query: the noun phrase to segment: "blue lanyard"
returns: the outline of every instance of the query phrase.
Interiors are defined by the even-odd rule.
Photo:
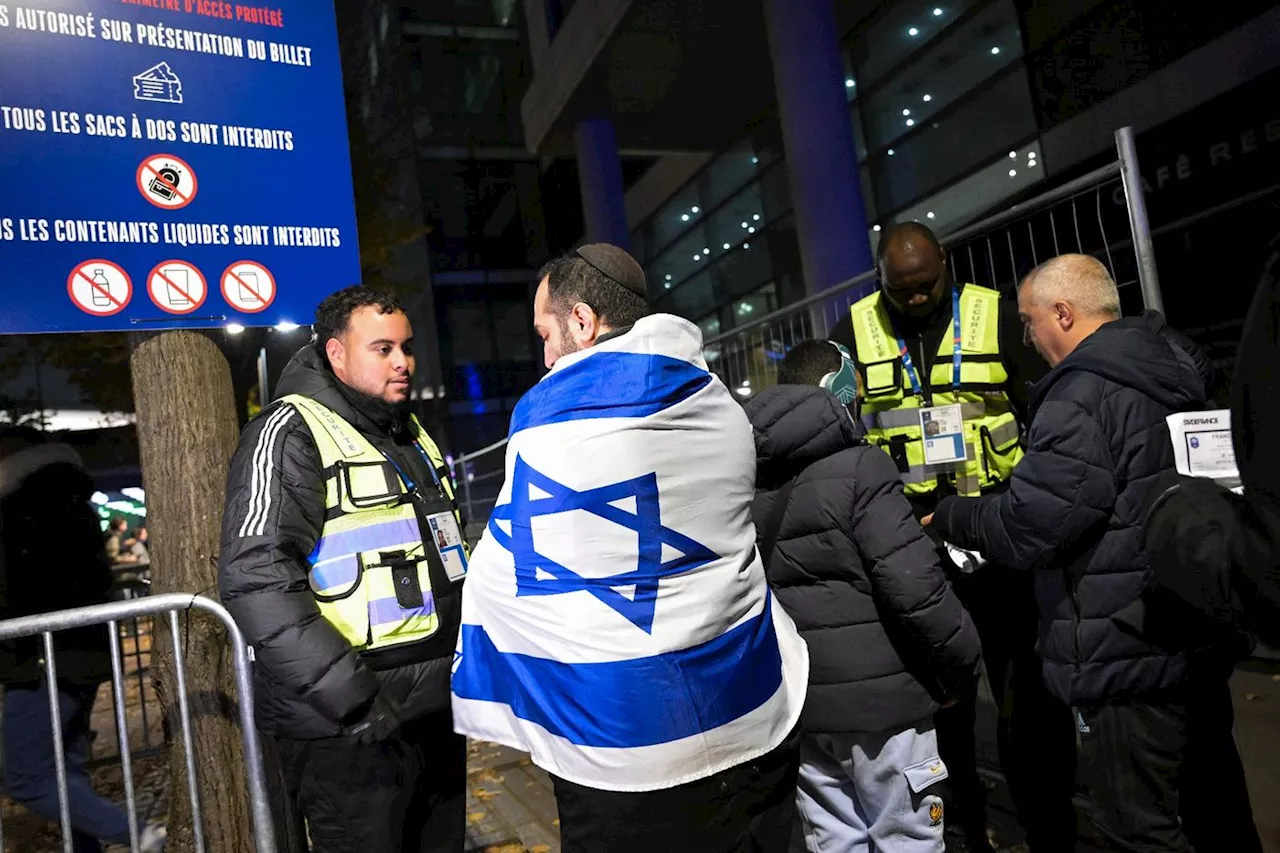
[[[960,300],[959,289],[953,285],[952,289],[954,346],[953,353],[953,373],[952,390],[958,392],[961,384],[961,359],[962,337],[960,314]],[[899,336],[897,340],[904,369],[912,387],[913,394],[923,400],[925,396],[919,376],[905,341]]]
[[[447,499],[438,474],[429,456],[421,447],[415,439],[412,444],[426,464],[427,468],[431,473],[434,483],[441,497]],[[416,490],[416,485],[406,471],[389,456],[387,457],[411,493]]]

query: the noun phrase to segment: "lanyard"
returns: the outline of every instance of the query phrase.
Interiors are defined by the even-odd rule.
[[[427,468],[430,472],[438,493],[442,499],[447,499],[438,474],[429,457],[415,439],[412,444],[426,464]],[[417,487],[407,472],[391,457],[387,455],[387,459],[392,464],[410,492],[415,492]]]
[[[962,335],[960,317],[960,299],[959,290],[953,284],[952,291],[953,313],[953,336],[954,340],[953,359],[953,373],[952,390],[958,392],[961,384],[961,361]],[[904,369],[912,387],[913,394],[923,400],[925,396],[919,376],[908,348],[904,340],[900,336],[897,338]]]

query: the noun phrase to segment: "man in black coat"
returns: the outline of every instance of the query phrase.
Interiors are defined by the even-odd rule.
[[[1226,630],[1242,627],[1273,647],[1280,647],[1280,455],[1275,438],[1280,435],[1280,372],[1275,368],[1280,361],[1280,241],[1278,237],[1245,321],[1232,391],[1231,419],[1236,456],[1243,487],[1241,495],[1235,495],[1210,480],[1183,478],[1159,499],[1148,520],[1146,540],[1157,582],[1188,603],[1202,620],[1208,620]]]
[[[355,286],[328,297],[317,310],[315,342],[299,351],[285,368],[277,390],[280,397],[301,396],[320,405],[387,461],[376,469],[407,491],[398,504],[413,500],[421,546],[380,554],[361,545],[355,583],[348,592],[319,598],[314,588],[325,560],[315,563],[322,539],[343,536],[331,523],[359,521],[358,512],[340,516],[340,507],[327,507],[326,491],[350,490],[354,469],[370,471],[369,463],[336,462],[327,472],[315,436],[297,406],[287,401],[271,405],[246,427],[230,467],[219,574],[221,597],[255,652],[256,722],[273,739],[282,761],[287,792],[307,818],[311,844],[317,853],[387,851],[461,853],[465,830],[465,741],[453,733],[449,688],[450,669],[460,624],[461,584],[441,566],[428,520],[451,515],[456,506],[441,486],[442,477],[415,439],[411,421],[401,405],[408,397],[414,365],[411,324],[393,296]],[[401,561],[418,554],[431,565],[428,585],[417,570],[393,575],[433,606],[439,625],[430,637],[377,649],[351,640],[323,613],[321,604],[371,596],[371,572],[398,555]],[[395,598],[369,598],[369,613],[386,603],[399,606],[399,589]]]
[[[94,489],[76,450],[65,444],[37,444],[3,458],[0,468],[0,620],[107,603],[110,599],[111,576],[97,513],[89,499]],[[125,811],[94,791],[86,766],[93,708],[100,685],[112,677],[110,642],[107,626],[97,625],[57,632],[52,636],[73,846],[76,853],[98,853],[102,842],[130,845],[129,823]],[[10,798],[50,821],[58,821],[60,810],[44,649],[40,635],[0,642],[0,681],[3,685],[4,782]],[[149,825],[141,828],[139,848],[145,853],[163,849],[164,829]]]
[[[1087,777],[1099,827],[1115,849],[1128,851],[1261,850],[1232,733],[1232,708],[1226,681],[1232,664],[1210,636],[1180,631],[1159,597],[1145,595],[1149,572],[1142,541],[1142,521],[1174,459],[1165,417],[1203,404],[1204,390],[1193,363],[1143,320],[1120,320],[1118,292],[1105,267],[1091,256],[1063,255],[1035,269],[1019,287],[1019,309],[1031,341],[1053,370],[1032,388],[1029,449],[1005,494],[981,499],[946,498],[940,504],[931,522],[947,540],[1033,574],[1041,620],[1038,649],[1050,691],[1077,708]]]
[[[926,851],[941,849],[944,809],[937,789],[948,773],[939,757],[933,715],[942,702],[954,702],[968,693],[981,654],[977,631],[944,577],[936,551],[913,515],[890,457],[866,443],[861,426],[831,391],[818,386],[825,376],[838,374],[844,362],[838,346],[828,341],[806,341],[791,349],[781,366],[778,386],[767,389],[746,405],[757,447],[757,493],[752,509],[771,588],[804,637],[810,653],[810,685],[801,720],[801,764],[797,802],[808,850],[863,849]],[[851,364],[845,382],[855,382]]]

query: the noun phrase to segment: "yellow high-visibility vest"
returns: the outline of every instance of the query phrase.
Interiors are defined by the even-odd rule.
[[[913,393],[904,370],[898,340],[879,290],[850,307],[856,345],[855,361],[862,378],[861,410],[870,443],[883,447],[898,462],[907,495],[927,495],[937,488],[939,475],[953,482],[959,495],[975,496],[988,487],[1007,480],[1023,455],[1018,424],[1004,386],[1008,377],[999,349],[999,292],[967,283],[960,295],[961,359],[959,391],[953,389],[953,336],[944,335],[927,379],[934,406],[961,404],[970,458],[954,471],[942,474],[926,469],[919,409],[926,403]],[[904,458],[907,470],[901,471]]]
[[[413,498],[396,465],[372,445],[357,429],[326,407],[302,395],[289,395],[280,400],[302,414],[319,452],[326,479],[326,518],[319,540],[309,558],[309,584],[322,615],[356,648],[369,650],[425,640],[435,634],[439,627],[430,570],[436,545],[425,537]],[[413,415],[409,416],[415,442],[432,466],[461,532],[462,521],[440,451]]]

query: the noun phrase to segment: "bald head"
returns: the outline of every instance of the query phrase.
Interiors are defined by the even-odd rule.
[[[1034,269],[1021,283],[1018,293],[1019,314],[1025,325],[1028,339],[1051,366],[1056,366],[1086,338],[1104,324],[1121,317],[1118,289],[1105,266],[1094,257],[1077,254],[1067,254],[1052,259]]]
[[[915,222],[906,222],[891,227],[883,234],[877,249],[877,265],[883,292],[889,303],[899,313],[914,317],[925,317],[932,313],[943,296],[949,277],[945,261],[945,254],[933,232],[925,226]]]

